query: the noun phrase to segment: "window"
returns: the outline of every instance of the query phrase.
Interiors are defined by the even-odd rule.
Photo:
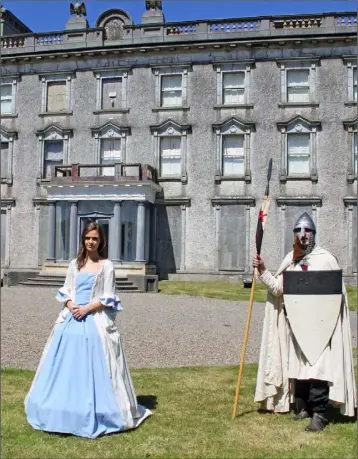
[[[226,105],[243,104],[245,101],[245,73],[241,72],[231,73],[228,72],[223,74],[223,104]]]
[[[213,130],[216,135],[216,168],[215,181],[219,182],[222,180],[243,180],[247,182],[251,182],[250,161],[250,146],[252,142],[251,135],[255,128],[254,123],[247,123],[234,117],[232,117],[222,123],[213,125]]]
[[[13,110],[13,101],[12,90],[13,92],[12,84],[3,84],[0,86],[1,92],[1,114],[11,114]]]
[[[303,174],[309,174],[310,170],[310,134],[298,134],[292,133],[287,135],[287,163],[288,175]]]
[[[2,267],[5,263],[6,255],[7,233],[7,212],[5,209],[1,209],[1,248],[0,246],[1,252],[1,263]]]
[[[319,64],[319,60],[317,59],[312,60],[311,58],[301,58],[298,60],[281,60],[277,61],[280,68],[281,84],[281,98],[279,106],[283,107],[293,105],[313,106],[315,107],[319,105],[316,100],[316,79],[317,67]]]
[[[121,140],[119,139],[101,138],[101,164],[112,164],[121,162]],[[115,167],[111,168],[106,167],[101,169],[101,175],[107,176],[111,176],[115,175]]]
[[[356,66],[353,70],[353,99],[356,103],[357,101],[357,68]]]
[[[353,183],[357,178],[357,145],[357,118],[352,120],[346,121],[343,122],[344,127],[347,132],[347,140],[348,162],[347,179],[348,183]]]
[[[55,254],[56,260],[60,261],[64,261],[69,260],[70,231],[70,205],[66,202],[56,202],[56,226],[55,231],[56,243]]]
[[[311,121],[301,116],[297,116],[286,122],[276,123],[281,133],[281,154],[280,181],[284,182],[289,179],[300,180],[310,180],[314,182],[318,181],[317,166],[317,132],[321,127],[321,123],[317,121]]]
[[[182,105],[182,75],[163,75],[161,78],[161,106],[166,107],[178,106]]]
[[[181,137],[162,137],[160,140],[160,177],[171,176],[180,176],[181,172]]]
[[[287,102],[309,102],[309,89],[310,91],[309,82],[309,70],[287,70]]]
[[[71,92],[71,75],[52,75],[40,76],[42,84],[42,89],[41,116],[45,116],[47,114],[71,114],[70,108]]]
[[[63,164],[63,140],[58,140],[54,141],[50,140],[46,140],[44,147],[44,161],[43,178],[50,178],[54,173],[54,167],[59,166]]]
[[[353,165],[354,175],[357,176],[357,158],[358,154],[357,141],[357,133],[354,133],[353,150]]]
[[[166,181],[180,181],[183,183],[187,183],[186,161],[188,145],[188,138],[187,134],[191,133],[191,125],[181,125],[170,119],[159,125],[151,126],[150,127],[153,137],[153,143],[155,155],[155,166],[159,172],[159,180]]]
[[[180,110],[189,110],[188,103],[188,73],[191,68],[189,65],[184,66],[182,65],[173,65],[166,67],[154,67],[153,72],[155,76],[155,105],[151,111]]]
[[[55,82],[49,82],[47,86],[47,95],[46,112],[58,112],[67,111],[67,102],[66,85],[66,81],[57,81]]]
[[[244,150],[244,136],[240,136],[232,135],[231,136],[225,135],[223,138],[223,176],[237,176],[244,175],[245,171],[245,165],[244,161],[245,157]]]
[[[8,176],[9,156],[9,143],[7,142],[1,142],[1,178],[5,180]]]
[[[121,107],[122,91],[122,78],[102,78],[102,87],[101,108],[102,110],[108,109],[108,110],[120,108]]]

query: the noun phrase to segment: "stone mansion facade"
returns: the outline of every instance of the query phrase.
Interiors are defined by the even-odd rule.
[[[357,18],[356,12],[247,18],[167,23],[161,10],[145,10],[140,24],[134,24],[129,14],[119,8],[103,12],[92,29],[81,15],[71,17],[62,32],[32,33],[9,11],[2,9],[2,24],[12,19],[12,28],[2,28],[1,47],[1,261],[5,280],[9,285],[43,272],[50,274],[63,273],[69,261],[76,255],[83,226],[90,220],[101,222],[107,235],[109,257],[115,263],[117,276],[132,276],[146,291],[155,278],[203,279],[238,278],[249,276],[254,248],[257,217],[264,193],[269,159],[273,159],[270,212],[261,252],[269,269],[274,271],[292,246],[294,220],[305,211],[311,215],[317,227],[318,243],[336,255],[348,281],[353,282],[357,271]]]

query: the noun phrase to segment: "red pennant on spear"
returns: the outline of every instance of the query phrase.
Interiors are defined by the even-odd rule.
[[[255,268],[253,276],[251,291],[249,302],[248,310],[241,356],[238,379],[237,382],[235,399],[232,420],[236,417],[238,407],[241,383],[242,378],[247,345],[250,325],[252,309],[254,300],[254,294],[256,283],[257,271]],[[268,168],[266,189],[262,205],[259,211],[256,234],[256,251],[259,256],[261,251],[264,229],[268,214],[269,202],[269,184],[272,172],[272,159],[270,159]]]

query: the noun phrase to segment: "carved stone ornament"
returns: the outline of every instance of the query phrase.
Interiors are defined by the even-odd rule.
[[[106,39],[109,40],[115,40],[122,39],[123,37],[123,28],[124,24],[123,21],[119,18],[114,18],[107,21],[104,26],[106,34]]]

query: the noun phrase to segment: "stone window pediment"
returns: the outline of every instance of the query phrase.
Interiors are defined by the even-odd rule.
[[[150,128],[152,133],[155,134],[155,133],[160,136],[179,136],[184,134],[182,133],[190,133],[191,131],[191,126],[189,125],[182,125],[172,120],[169,120],[164,122],[159,125],[151,126]]]
[[[99,127],[97,127],[91,128],[92,134],[94,137],[103,138],[115,138],[126,137],[124,136],[130,135],[131,131],[130,127],[126,126],[124,127],[112,122],[108,122],[103,125]]]
[[[288,179],[299,180],[310,180],[315,183],[318,179],[317,170],[317,131],[321,129],[321,123],[318,121],[312,121],[301,116],[297,116],[287,121],[277,123],[277,127],[281,133],[281,155],[280,182],[285,183]]]
[[[39,140],[61,140],[68,139],[71,135],[72,137],[73,130],[71,129],[66,129],[56,124],[52,124],[40,130],[36,130],[36,134],[39,138]]]
[[[13,167],[13,152],[14,142],[17,138],[17,131],[10,131],[0,125],[1,143],[1,183],[4,183],[8,185],[12,185]]]

